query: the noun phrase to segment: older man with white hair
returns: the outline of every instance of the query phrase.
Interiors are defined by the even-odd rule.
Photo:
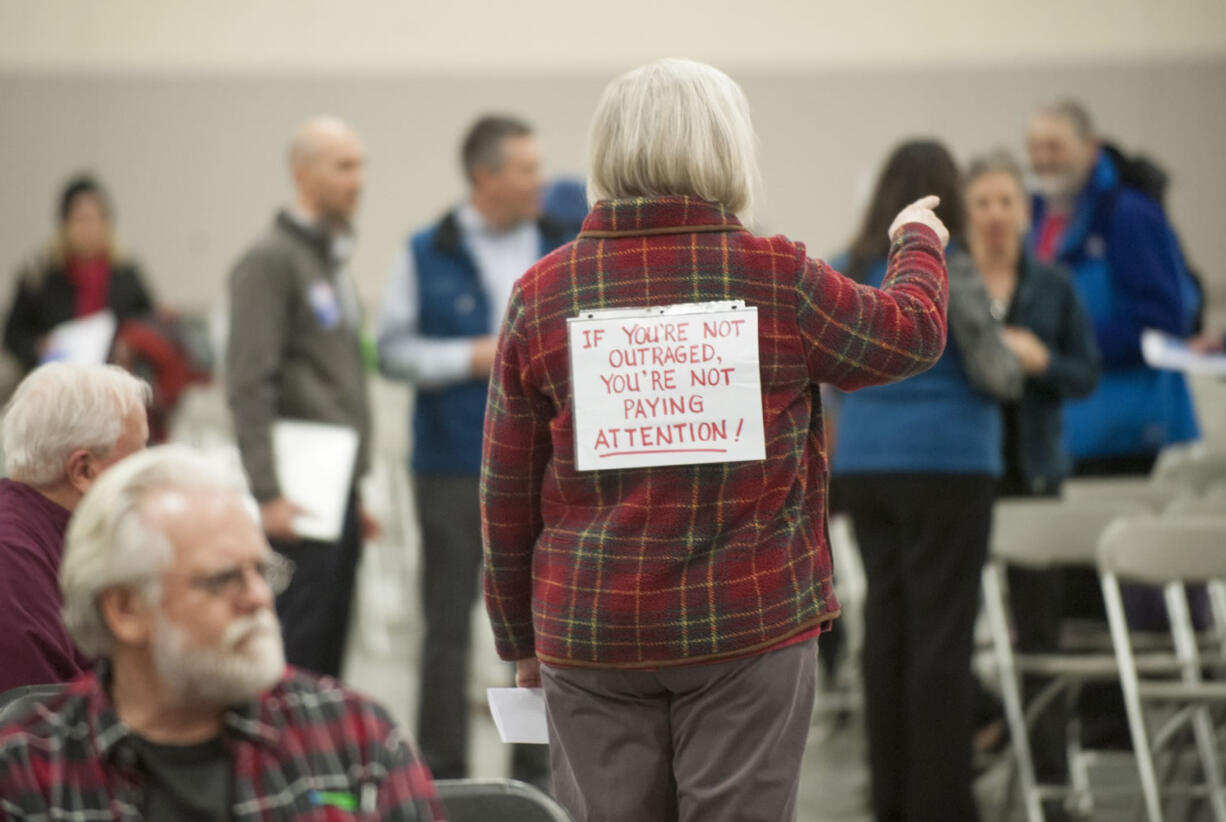
[[[125,818],[211,820],[361,818],[392,820],[434,820],[442,817],[428,771],[382,708],[329,680],[287,668],[272,598],[288,581],[293,565],[272,552],[242,494],[241,480],[186,448],[165,445],[129,459],[102,479],[86,496],[70,525],[61,580],[67,625],[82,652],[100,657],[97,669],[0,730],[0,810],[10,818]]]
[[[149,385],[115,366],[91,366],[51,363],[34,370],[18,387],[5,411],[2,432],[8,479],[0,480],[0,627],[0,693],[21,686],[68,681],[87,667],[87,660],[74,648],[61,619],[61,597],[57,581],[65,533],[71,512],[104,469],[145,446],[148,435],[146,408],[151,396]]]

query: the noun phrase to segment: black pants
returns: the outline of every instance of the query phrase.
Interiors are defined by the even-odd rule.
[[[287,663],[317,674],[339,677],[345,648],[357,566],[362,546],[355,495],[348,504],[339,542],[333,543],[306,540],[290,542],[273,539],[270,544],[276,551],[294,562],[295,570],[289,588],[276,598],[276,608],[282,627]]]
[[[1018,650],[1023,653],[1054,653],[1058,650],[1060,627],[1065,608],[1064,601],[1065,569],[1032,569],[1009,567],[1007,571],[1010,607],[1013,615]],[[1034,721],[1029,738],[1036,776],[1040,782],[1048,784],[1065,784],[1068,780],[1066,733],[1068,718],[1065,701],[1062,697],[1052,702]],[[1028,675],[1022,678],[1023,702],[1028,705],[1051,680],[1047,677]]]
[[[1068,569],[1033,569],[1011,566],[1007,569],[1009,600],[1018,650],[1024,653],[1055,653],[1058,649],[1061,624],[1066,614],[1065,594]],[[1029,739],[1036,776],[1042,784],[1065,784],[1068,780],[1066,733],[1068,715],[1064,698],[1052,702],[1035,720],[1031,728]],[[1058,499],[1061,493],[1058,486],[1043,493],[1034,493],[1021,474],[1015,458],[1011,460],[1007,453],[1005,474],[997,490],[997,499]],[[1047,677],[1028,675],[1022,678],[1022,703],[1029,704],[1051,680]],[[998,718],[1004,710],[995,696],[985,695],[981,700],[995,703],[995,714]],[[1097,590],[1097,577],[1093,581]]]
[[[971,756],[973,627],[978,608],[981,570],[986,557],[995,482],[986,475],[878,474],[845,477],[848,504],[868,581],[863,659],[873,806],[876,820],[955,820],[973,822],[979,818],[972,791]]]
[[[469,704],[468,696],[471,619],[480,589],[482,546],[478,477],[419,475],[414,478],[414,491],[421,527],[424,560],[422,589],[426,630],[421,665],[421,684],[418,720],[418,744],[435,779],[455,779],[468,777]],[[548,785],[548,747],[541,745],[513,745],[512,777],[547,789]]]

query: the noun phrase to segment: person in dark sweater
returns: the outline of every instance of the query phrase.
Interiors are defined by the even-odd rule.
[[[17,288],[4,329],[4,346],[19,362],[25,372],[32,371],[41,361],[47,336],[58,324],[110,309],[120,321],[154,312],[154,305],[138,266],[116,250],[113,235],[113,214],[109,199],[101,185],[93,178],[82,176],[71,180],[66,186],[59,201],[57,237],[45,252],[24,266],[19,273]]]
[[[0,480],[0,627],[0,693],[19,687],[69,681],[89,665],[74,646],[62,622],[58,576],[67,521],[84,494],[106,468],[145,446],[148,435],[146,407],[150,400],[149,386],[116,366],[84,366],[54,363],[37,368],[19,385],[3,416],[3,446],[9,478]]]
[[[1073,285],[1069,271],[1062,266],[1040,262],[1024,249],[1024,232],[1029,222],[1029,210],[1019,165],[1005,152],[998,151],[973,161],[967,175],[968,244],[977,271],[987,289],[994,317],[1005,324],[1004,341],[1018,359],[1025,377],[1020,401],[1004,405],[1004,459],[1001,496],[1056,495],[1071,463],[1060,438],[1062,401],[1087,396],[1096,388],[1100,372],[1100,359],[1092,324]]]
[[[275,550],[298,565],[293,584],[278,595],[277,604],[289,663],[315,673],[339,677],[344,654],[357,569],[364,539],[376,539],[380,527],[361,504],[357,488],[369,465],[371,420],[361,343],[362,309],[347,264],[353,249],[352,226],[364,181],[365,149],[359,136],[345,121],[321,115],[303,123],[291,141],[288,153],[296,196],[236,262],[229,278],[230,323],[226,355],[226,396],[234,421],[237,444],[264,529]],[[278,419],[292,419],[350,427],[360,438],[341,531],[334,541],[307,539],[296,530],[295,519],[301,509],[281,488],[272,428]]]
[[[999,498],[1057,496],[1071,463],[1062,442],[1062,413],[1065,400],[1087,396],[1097,385],[1100,367],[1094,328],[1076,292],[1069,271],[1062,266],[1039,262],[1023,247],[1031,216],[1021,169],[1007,152],[995,151],[971,162],[966,177],[967,237],[971,256],[989,295],[994,317],[1005,324],[1004,338],[1025,374],[1021,398],[1002,404],[1003,438],[1003,472],[998,491]],[[1062,609],[1064,582],[1062,570],[1009,569],[1009,591],[1019,650],[1036,653],[1056,649]],[[1038,778],[1045,783],[1065,783],[1068,777],[1064,738],[1063,704],[1058,699],[1039,719],[1030,740]],[[1047,683],[1043,678],[1028,677],[1024,685],[1029,700]],[[1060,801],[1049,801],[1048,819],[1061,818]]]

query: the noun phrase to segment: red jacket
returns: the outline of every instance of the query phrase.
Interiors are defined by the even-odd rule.
[[[485,422],[481,496],[486,553],[485,598],[500,655],[506,660],[533,656],[558,666],[633,668],[688,664],[748,655],[770,649],[837,616],[826,524],[827,462],[818,385],[827,382],[846,390],[900,379],[932,365],[945,348],[947,285],[942,247],[933,231],[915,224],[905,227],[891,250],[889,272],[880,290],[859,285],[805,255],[804,246],[781,237],[757,238],[720,206],[688,197],[599,202],[577,240],[544,257],[516,283],[498,345]],[[575,472],[566,319],[588,309],[652,306],[737,299],[758,308],[760,370],[767,459],[747,462]]]

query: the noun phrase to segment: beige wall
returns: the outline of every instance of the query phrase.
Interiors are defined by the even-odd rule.
[[[1087,100],[1106,132],[1163,160],[1175,175],[1170,205],[1192,256],[1226,293],[1226,233],[1218,228],[1226,183],[1226,3],[1221,0],[1032,0],[1028,3],[975,0],[820,2],[813,0],[623,0],[614,6],[559,0],[433,3],[387,0],[0,0],[0,307],[7,300],[13,271],[50,233],[55,192],[67,175],[81,168],[96,170],[114,189],[123,240],[143,259],[159,293],[171,303],[204,307],[221,295],[227,267],[287,195],[282,145],[291,129],[310,113],[335,112],[353,121],[369,142],[371,166],[354,269],[367,301],[378,299],[390,260],[409,229],[431,219],[462,193],[455,158],[457,140],[471,117],[490,108],[522,113],[540,125],[553,172],[582,172],[586,125],[600,89],[615,72],[666,53],[713,61],[744,82],[760,134],[765,183],[763,225],[807,241],[816,255],[836,251],[853,229],[863,191],[888,147],[909,134],[931,134],[947,139],[960,157],[997,143],[1017,148],[1025,115],[1039,101],[1069,92]]]
[[[14,267],[49,235],[56,191],[66,175],[80,168],[94,169],[111,185],[117,203],[122,238],[144,261],[161,296],[179,305],[206,306],[222,293],[226,269],[288,193],[282,153],[286,136],[304,116],[328,110],[348,118],[365,134],[370,150],[369,184],[359,223],[360,245],[353,267],[367,302],[379,297],[390,261],[409,229],[433,218],[461,193],[455,142],[473,115],[491,108],[520,112],[539,124],[554,172],[581,172],[587,121],[609,72],[529,74],[320,73],[273,76],[262,73],[58,73],[0,72],[4,125],[0,133],[0,304],[7,299]],[[760,216],[765,228],[805,240],[816,255],[832,253],[845,241],[859,215],[858,198],[889,146],[910,133],[944,137],[961,158],[996,143],[1018,147],[1024,116],[1038,101],[1069,92],[1088,101],[1106,132],[1165,161],[1175,176],[1170,204],[1190,252],[1220,290],[1226,292],[1226,234],[1220,227],[1226,178],[1225,57],[1195,61],[1048,66],[914,67],[907,69],[804,69],[737,73],[750,98],[760,138],[766,197]]]
[[[255,70],[489,71],[492,67],[520,71],[619,68],[669,54],[694,57],[741,70],[925,64],[966,64],[1226,55],[1226,5],[1219,0],[927,0],[923,3],[891,0],[619,0],[616,4],[551,0],[453,0],[439,3],[422,0],[0,0],[0,66],[47,69],[204,70],[228,72]]]

